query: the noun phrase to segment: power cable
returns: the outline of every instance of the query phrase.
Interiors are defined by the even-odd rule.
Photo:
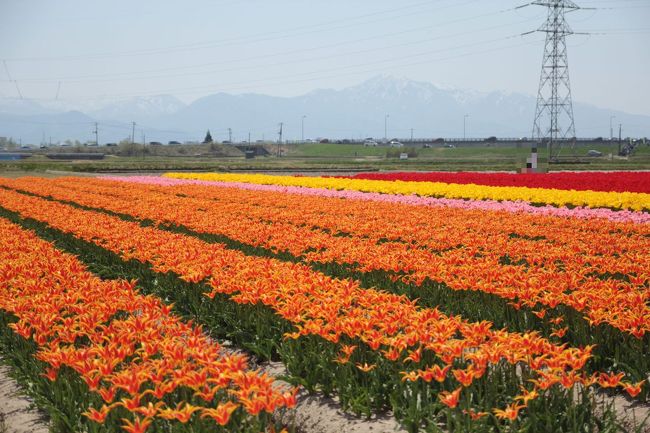
[[[320,49],[333,48],[367,41],[387,37],[391,37],[431,29],[431,24],[421,27],[363,38],[351,41],[346,41],[302,49],[258,55],[250,57],[235,59],[229,59],[228,63],[231,64],[266,58],[274,58],[279,56],[295,54],[303,52],[312,52]],[[48,82],[65,81],[69,82],[78,81],[83,81],[87,79],[107,77],[128,76],[132,74],[144,74],[200,68],[218,65],[222,65],[224,62],[210,62],[198,65],[167,68],[160,68],[151,70],[120,73],[102,74],[86,75],[70,77],[62,77],[51,79],[30,79],[20,80],[23,82]],[[476,15],[459,19],[446,21],[443,23],[436,24],[436,28],[443,26],[469,21],[514,10],[512,8],[494,12]],[[465,34],[470,34],[474,32],[462,33]],[[142,77],[147,79],[150,77]]]
[[[242,90],[247,90],[264,87],[270,84],[278,85],[317,81],[322,79],[333,78],[362,74],[375,73],[388,69],[374,68],[342,73],[332,74],[300,79],[296,79],[286,80],[287,75],[272,77],[268,79],[229,83],[225,85],[228,86],[242,84],[242,86],[236,87],[224,87],[216,88],[212,86],[198,86],[186,88],[181,88],[161,90],[154,92],[148,92],[112,95],[117,98],[123,98],[143,96],[150,96],[165,93],[173,93],[177,95],[184,94],[191,94],[220,91],[227,92]],[[529,45],[529,41],[514,45],[509,45],[492,49],[477,51],[446,57],[427,59],[428,60],[399,64],[404,67],[457,59],[477,54],[482,54]],[[325,70],[334,72],[344,69],[350,69],[400,60],[407,58],[420,57],[431,54],[433,52],[427,52],[413,55],[344,67],[341,67]],[[441,50],[437,50],[437,52],[455,50],[459,48],[479,45],[512,39],[521,35],[508,36],[509,37],[475,43]],[[297,74],[291,77],[296,77],[312,75],[323,72],[319,71]],[[80,97],[75,99],[94,99],[102,95]],[[268,81],[275,79],[284,79],[284,81]],[[263,83],[256,86],[249,83]]]
[[[214,47],[238,45],[254,42],[263,42],[321,32],[329,32],[360,24],[354,23],[343,26],[332,27],[331,24],[354,20],[378,15],[391,14],[389,17],[363,23],[368,24],[422,13],[422,11],[417,11],[402,15],[392,15],[393,12],[404,10],[423,5],[431,6],[431,0],[397,8],[326,22],[318,24],[310,24],[289,29],[236,38],[223,39],[219,41],[210,41],[179,45],[162,48],[106,53],[101,53],[82,55],[11,58],[5,59],[13,62],[65,60],[80,60],[123,57],[162,54],[178,51],[184,51]],[[447,9],[477,2],[479,0],[470,0],[461,4],[455,3],[445,7],[436,7],[435,10]],[[295,34],[283,34],[293,32],[307,28],[308,31]],[[314,29],[314,27],[325,27],[325,29]],[[267,35],[279,35],[270,37]],[[440,2],[445,0],[436,0]]]
[[[23,96],[21,92],[17,81],[12,79],[12,77],[9,71],[7,64],[5,60],[3,60],[3,64],[7,75],[9,79],[9,81],[14,83],[18,94],[20,97],[20,99],[23,99]]]
[[[383,51],[387,49],[404,47],[412,45],[469,35],[511,26],[511,23],[508,23],[475,30],[423,39],[369,49],[336,53],[331,55],[297,59],[287,61],[271,63],[267,63],[242,67],[234,67],[209,70],[205,71],[173,74],[154,75],[139,77],[134,77],[110,79],[87,79],[65,80],[69,83],[96,82],[132,81],[137,80],[149,80],[159,78],[168,78],[182,76],[193,76],[227,72],[234,72],[253,69],[266,68],[273,66],[285,66],[299,63],[303,63],[348,56],[353,56],[372,52]],[[60,80],[21,80],[24,82],[30,82],[49,83],[60,82]],[[528,19],[515,24],[525,23],[534,19]]]

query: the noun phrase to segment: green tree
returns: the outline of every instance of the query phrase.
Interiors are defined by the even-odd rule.
[[[203,144],[209,144],[213,143],[213,139],[212,139],[210,131],[208,130],[205,137],[203,141]]]

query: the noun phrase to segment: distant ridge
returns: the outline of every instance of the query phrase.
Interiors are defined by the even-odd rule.
[[[466,90],[440,88],[430,83],[389,76],[377,76],[357,85],[340,90],[319,89],[297,97],[280,97],[257,94],[237,94],[217,93],[200,98],[188,105],[170,95],[139,97],[117,102],[96,103],[85,107],[52,103],[46,104],[26,100],[0,99],[0,136],[20,138],[27,143],[39,143],[44,135],[58,142],[66,139],[93,140],[91,123],[100,122],[100,142],[117,141],[131,135],[131,121],[137,122],[138,142],[143,131],[147,141],[201,140],[208,128],[216,139],[220,141],[228,138],[227,128],[232,128],[234,141],[246,140],[250,130],[252,139],[276,139],[277,123],[284,122],[284,138],[299,139],[301,135],[301,118],[305,115],[305,138],[327,137],[338,138],[384,137],[385,119],[389,138],[408,138],[412,127],[416,137],[461,137],[463,133],[463,118],[467,113],[467,137],[530,137],[535,103],[534,96],[494,91],[488,93]],[[616,123],[623,123],[623,136],[650,136],[650,116],[636,115],[575,102],[576,132],[581,137],[609,137],[609,118],[616,115]],[[68,113],[73,108],[78,113]]]

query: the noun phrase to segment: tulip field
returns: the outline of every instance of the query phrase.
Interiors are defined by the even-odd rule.
[[[367,173],[345,178],[211,173],[168,173],[163,176],[109,176],[97,178],[0,178],[0,354],[57,432],[293,432],[295,427],[283,415],[300,405],[302,391],[336,399],[342,410],[360,419],[389,414],[408,432],[642,432],[648,430],[650,361],[650,173],[584,173],[521,175],[498,173]],[[284,364],[287,374],[277,378],[264,373],[259,366],[271,361]],[[631,419],[615,406],[617,399],[638,410]]]

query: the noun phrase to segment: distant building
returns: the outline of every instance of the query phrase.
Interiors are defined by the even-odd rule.
[[[254,145],[236,145],[235,147],[244,153],[248,158],[252,158],[256,156],[269,156],[270,154],[264,146],[256,144]]]

